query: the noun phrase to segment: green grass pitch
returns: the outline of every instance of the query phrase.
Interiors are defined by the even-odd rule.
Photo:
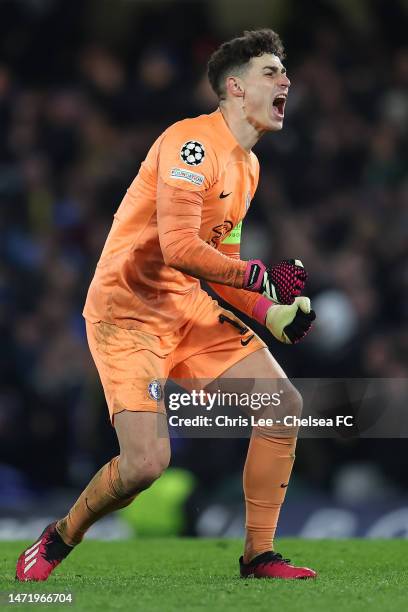
[[[408,581],[407,559],[408,540],[356,540],[324,541],[293,539],[279,539],[276,549],[297,563],[312,567],[320,573],[316,581],[242,580],[237,576],[237,562],[241,549],[241,543],[235,540],[181,539],[140,539],[124,542],[85,542],[62,563],[46,583],[16,583],[14,579],[15,560],[26,543],[16,542],[2,542],[0,549],[0,589],[4,603],[4,594],[11,592],[53,593],[71,591],[74,596],[74,604],[33,604],[0,606],[4,609],[36,609],[85,611],[138,610],[145,612],[198,611],[280,611],[285,612],[326,611],[368,612],[406,609]]]

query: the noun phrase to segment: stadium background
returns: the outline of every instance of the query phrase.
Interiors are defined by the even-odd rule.
[[[272,27],[280,33],[288,50],[286,63],[292,83],[283,132],[262,139],[255,149],[261,163],[261,184],[244,226],[243,254],[274,262],[285,257],[300,256],[310,272],[309,290],[320,319],[311,337],[295,348],[282,346],[268,338],[273,353],[292,377],[405,377],[407,369],[408,89],[407,2],[382,0],[268,1],[215,0],[206,2],[108,0],[0,0],[0,538],[35,537],[46,516],[61,515],[97,468],[118,451],[99,385],[87,348],[81,312],[86,291],[116,208],[154,138],[173,121],[213,110],[215,101],[204,76],[208,55],[220,41],[253,27]],[[408,477],[406,440],[300,440],[296,465],[278,533],[312,535],[408,535],[408,502],[404,499]],[[103,537],[125,537],[134,523],[138,533],[238,534],[242,528],[241,472],[247,440],[176,440],[173,445],[173,470],[136,517],[130,510],[125,520],[109,519],[93,533]]]

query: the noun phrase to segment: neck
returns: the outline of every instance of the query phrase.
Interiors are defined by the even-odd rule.
[[[245,113],[244,107],[235,106],[226,101],[220,102],[220,110],[224,119],[235,138],[243,149],[250,153],[252,148],[258,141],[265,132],[251,123]]]

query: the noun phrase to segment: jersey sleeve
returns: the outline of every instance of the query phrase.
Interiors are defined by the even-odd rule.
[[[158,178],[170,186],[194,192],[203,192],[211,188],[217,180],[218,168],[217,156],[209,136],[199,124],[191,121],[175,124],[166,131],[159,147],[158,164]]]
[[[169,185],[159,178],[157,189],[157,222],[160,246],[165,264],[196,278],[233,286],[239,288],[243,286],[246,262],[231,258],[218,251],[202,240],[199,236],[201,221],[203,194],[198,192],[196,193]]]
[[[224,300],[229,304],[251,317],[259,320],[257,313],[257,305],[262,297],[260,294],[241,289],[237,289],[232,286],[227,286],[212,282],[208,282],[209,286]],[[240,260],[240,249],[242,220],[222,242],[219,247],[219,251],[230,258]]]

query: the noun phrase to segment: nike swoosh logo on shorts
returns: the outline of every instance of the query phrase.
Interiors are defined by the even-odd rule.
[[[241,340],[241,345],[244,346],[248,345],[250,341],[254,338],[254,334],[252,335],[248,338],[246,340],[242,339]]]

